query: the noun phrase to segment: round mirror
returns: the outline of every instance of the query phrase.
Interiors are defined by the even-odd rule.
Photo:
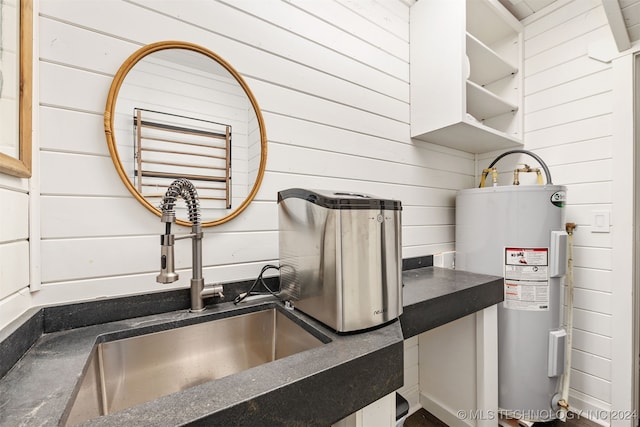
[[[145,207],[160,217],[160,205],[166,189],[176,178],[186,178],[192,181],[198,191],[203,226],[212,226],[227,222],[242,212],[255,197],[262,180],[266,164],[267,147],[265,126],[258,104],[244,80],[226,61],[207,49],[187,42],[165,41],[144,46],[129,57],[116,73],[109,92],[104,117],[105,132],[110,153],[119,175],[127,188]],[[176,223],[189,226],[187,209],[182,201],[176,207]]]

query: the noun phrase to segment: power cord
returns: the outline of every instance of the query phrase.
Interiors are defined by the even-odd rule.
[[[275,269],[279,271],[280,267],[274,265],[268,264],[263,266],[260,273],[248,290],[248,291],[237,296],[234,300],[234,304],[238,304],[252,293],[256,295],[266,295],[270,294],[280,299],[279,295],[274,291],[269,288],[264,281],[263,274],[270,269]],[[255,292],[254,289],[260,282],[262,285],[268,292]]]

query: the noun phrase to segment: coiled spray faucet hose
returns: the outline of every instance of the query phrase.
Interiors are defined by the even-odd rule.
[[[192,182],[185,178],[178,178],[170,184],[166,192],[161,205],[161,210],[163,214],[163,221],[170,223],[175,219],[175,212],[174,210],[176,199],[180,197],[185,200],[187,207],[189,220],[194,224],[192,225],[200,224],[201,218],[198,195],[195,187]]]

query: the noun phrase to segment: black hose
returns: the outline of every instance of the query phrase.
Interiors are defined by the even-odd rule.
[[[492,163],[489,165],[488,169],[491,169],[499,160],[508,155],[517,153],[526,154],[534,158],[540,165],[543,169],[545,173],[548,184],[552,185],[552,178],[549,170],[546,164],[539,156],[534,153],[527,150],[519,149],[514,149],[503,153],[494,159]]]
[[[234,300],[234,305],[239,303],[251,294],[265,294],[261,292],[255,292],[254,290],[259,283],[268,291],[268,293],[280,299],[282,298],[274,291],[269,288],[266,284],[263,279],[263,275],[266,271],[270,269],[274,269],[278,270],[281,268],[278,266],[268,264],[262,267],[261,272],[246,292],[237,296]]]

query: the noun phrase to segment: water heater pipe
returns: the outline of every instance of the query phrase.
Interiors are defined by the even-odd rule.
[[[503,153],[494,159],[492,163],[488,167],[489,170],[494,167],[494,166],[499,160],[508,155],[517,153],[521,154],[525,154],[530,156],[534,158],[540,165],[543,169],[545,173],[547,181],[547,184],[552,185],[552,178],[549,170],[546,164],[539,156],[534,153],[527,150],[519,149],[515,149]],[[483,185],[479,186],[482,187]]]
[[[566,231],[568,235],[568,259],[566,280],[567,286],[567,298],[568,296],[565,327],[567,334],[565,356],[565,365],[561,383],[561,397],[558,405],[562,407],[563,416],[562,419],[566,421],[566,413],[569,407],[568,401],[569,393],[571,365],[572,336],[573,318],[573,300],[574,288],[573,265],[573,234],[576,227],[576,223],[565,223]]]

